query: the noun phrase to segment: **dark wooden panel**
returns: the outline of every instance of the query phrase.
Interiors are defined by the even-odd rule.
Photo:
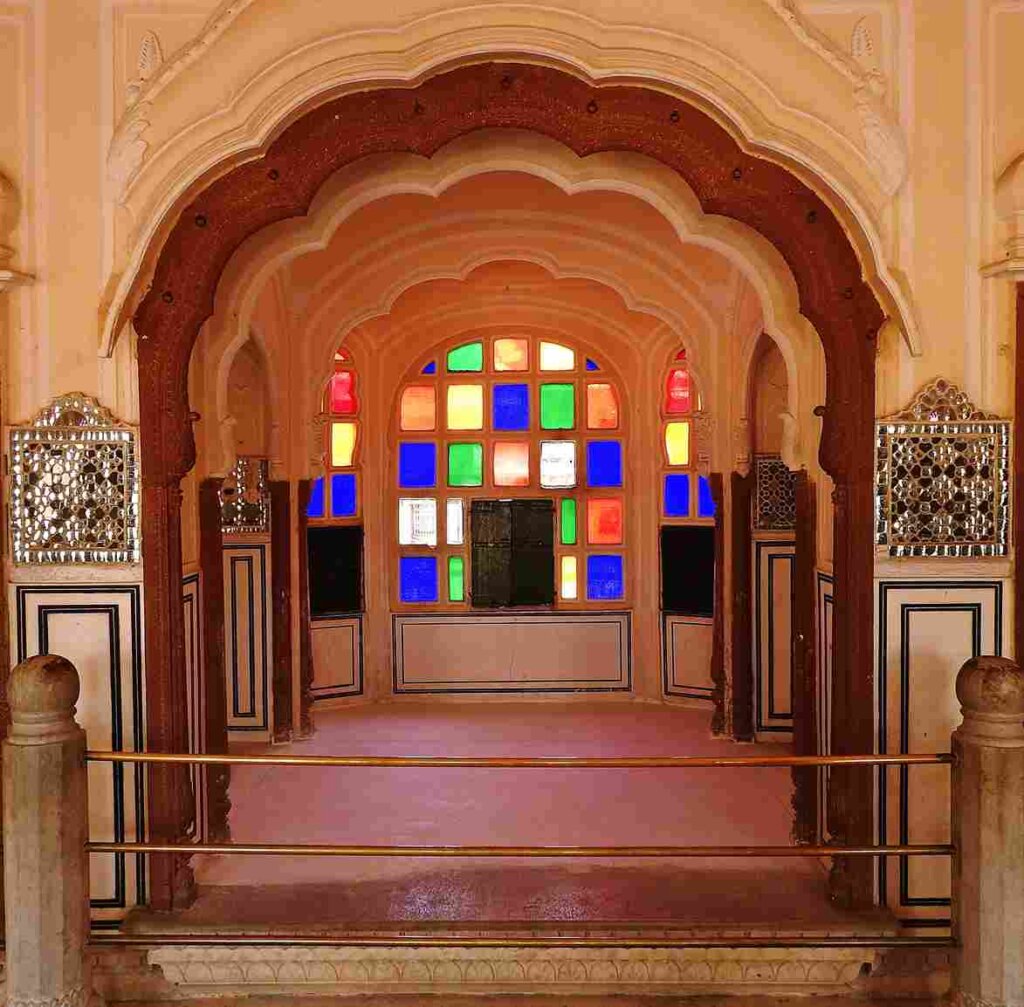
[[[732,735],[741,740],[752,740],[754,736],[753,724],[752,604],[751,563],[752,540],[751,535],[751,512],[754,480],[752,475],[744,476],[733,472],[731,479],[731,554],[733,597],[732,630]]]
[[[273,709],[273,738],[275,742],[285,742],[293,737],[293,690],[291,596],[291,485],[286,481],[270,481],[271,507],[271,567],[273,656],[272,679]]]

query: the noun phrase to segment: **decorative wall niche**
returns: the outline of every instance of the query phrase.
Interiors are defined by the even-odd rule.
[[[11,494],[10,517],[12,550],[15,562],[48,564],[133,563],[140,561],[138,469],[135,431],[119,421],[94,399],[78,392],[59,397],[35,417],[31,426],[11,429]]]
[[[788,530],[796,527],[795,476],[778,455],[756,455],[755,460],[755,492],[754,527],[758,530]]]
[[[979,411],[961,389],[938,378],[919,392],[908,408],[876,425],[876,540],[892,556],[947,556],[954,557],[1005,556],[1008,550],[1009,504],[1010,422]]]
[[[269,534],[270,524],[269,464],[268,459],[250,456],[239,456],[232,470],[224,480],[220,493],[222,533],[227,534]]]

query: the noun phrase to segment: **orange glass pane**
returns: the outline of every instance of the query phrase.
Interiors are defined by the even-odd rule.
[[[587,536],[589,544],[621,544],[623,540],[623,507],[621,499],[591,498],[587,503]]]
[[[591,429],[615,429],[618,425],[618,405],[616,397],[610,384],[587,384],[587,426]]]
[[[493,347],[493,354],[494,370],[499,371],[524,371],[528,369],[528,340],[521,338],[502,338],[495,340]]]
[[[400,428],[405,431],[427,431],[435,429],[436,421],[436,389],[432,386],[410,386],[403,390],[400,408]]]
[[[494,485],[508,487],[524,487],[529,485],[529,445],[525,442],[498,442],[494,443],[493,469]]]
[[[332,376],[329,388],[329,412],[338,415],[354,415],[358,410],[358,402],[355,392],[355,376],[353,372],[348,370],[339,370]]]
[[[350,422],[333,422],[331,426],[331,466],[337,468],[351,467],[356,440],[357,424]]]
[[[692,407],[692,392],[689,371],[684,367],[676,367],[671,370],[667,380],[665,404],[665,412],[670,415],[691,413]]]
[[[449,385],[447,392],[447,425],[449,430],[480,430],[483,426],[483,385]]]

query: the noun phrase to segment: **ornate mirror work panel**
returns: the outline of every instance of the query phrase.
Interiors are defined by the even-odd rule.
[[[220,493],[222,532],[226,534],[270,534],[270,498],[268,482],[268,472],[269,464],[267,459],[251,456],[240,456],[230,474],[224,479]]]
[[[11,539],[15,563],[133,563],[139,561],[139,508],[136,435],[95,400],[78,392],[60,397],[36,417],[32,426],[11,429]]]
[[[878,424],[876,440],[876,539],[893,556],[1002,556],[1007,554],[1009,518],[1009,422],[978,411],[962,391],[941,378],[924,388],[906,410]]]
[[[755,494],[754,527],[759,530],[786,530],[795,528],[796,520],[795,476],[778,455],[756,455],[755,460]]]

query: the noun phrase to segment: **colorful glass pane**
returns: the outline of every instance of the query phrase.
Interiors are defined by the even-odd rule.
[[[450,385],[447,390],[447,426],[449,430],[478,430],[483,428],[483,385]]]
[[[665,428],[665,445],[668,464],[672,466],[687,466],[690,462],[690,424],[686,421],[668,422]]]
[[[341,362],[349,359],[347,352],[343,348],[339,347],[336,351],[334,357],[335,361]]]
[[[674,367],[669,374],[666,387],[665,412],[670,415],[689,414],[692,409],[692,391],[689,370],[684,367]]]
[[[622,500],[617,498],[602,499],[592,498],[587,501],[587,535],[588,543],[594,545],[621,544],[623,540],[623,509]]]
[[[438,596],[437,558],[433,556],[408,556],[399,558],[399,584],[401,601],[407,603],[437,603]]]
[[[453,443],[448,445],[448,485],[470,487],[481,486],[483,482],[483,448],[481,443]]]
[[[681,349],[683,350],[678,351],[675,357],[675,360],[680,361],[685,361],[687,358],[687,354],[685,349]]]
[[[529,430],[529,386],[525,384],[494,384],[492,391],[492,411],[493,429],[503,431]]]
[[[560,503],[560,541],[562,545],[575,545],[577,540],[577,506],[574,498],[563,498]]]
[[[429,361],[422,369],[421,373],[424,375],[434,375],[437,371],[437,365],[436,361]]]
[[[493,359],[495,371],[524,371],[528,369],[528,340],[521,338],[502,338],[494,340],[493,349]]]
[[[432,488],[436,485],[437,477],[436,473],[437,457],[436,447],[433,443],[413,442],[399,442],[399,487],[404,488]]]
[[[331,427],[331,467],[341,468],[350,467],[352,464],[357,432],[357,425],[353,422],[332,422]]]
[[[543,371],[567,371],[575,369],[575,352],[570,348],[560,344],[545,342],[540,342],[539,369]]]
[[[408,431],[430,431],[436,428],[436,388],[432,385],[407,386],[403,391],[400,406],[400,429]]]
[[[585,363],[585,367],[587,371],[597,371],[600,369],[596,362],[590,358],[586,358]]]
[[[448,545],[462,545],[464,541],[464,503],[462,498],[449,498],[446,502],[446,541]]]
[[[545,383],[540,386],[540,424],[542,429],[549,430],[563,429],[570,430],[575,426],[575,408],[574,385],[567,383]]]
[[[666,517],[690,517],[690,474],[680,473],[666,475],[664,482],[664,513]]]
[[[588,441],[587,446],[587,484],[593,487],[621,487],[623,482],[621,443],[615,439],[605,441]]]
[[[307,508],[307,517],[312,518],[321,518],[325,516],[325,493],[324,478],[321,477],[314,480],[311,486],[311,490]]]
[[[493,464],[493,477],[495,486],[508,487],[523,487],[529,485],[529,444],[525,442],[500,441],[494,443]]]
[[[437,502],[433,497],[399,498],[399,545],[437,546]]]
[[[447,371],[452,372],[480,372],[483,368],[483,346],[482,341],[464,344],[449,351],[447,355]]]
[[[589,555],[587,559],[587,599],[592,600],[616,600],[624,597],[624,570],[623,557],[619,555]]]
[[[354,415],[358,410],[358,403],[355,391],[355,377],[353,372],[349,370],[341,370],[335,372],[331,379],[329,389],[329,408],[331,413],[337,415]]]
[[[700,476],[698,482],[698,516],[704,518],[715,517],[715,505],[709,481],[706,477]]]
[[[587,385],[587,426],[591,429],[615,429],[618,425],[618,403],[614,390],[610,384],[600,383],[592,383]]]
[[[331,515],[338,518],[357,516],[357,490],[356,475],[352,473],[334,473],[331,477]]]
[[[573,556],[562,556],[561,561],[560,597],[567,600],[575,600],[578,596],[577,567],[577,558]]]
[[[540,469],[540,486],[546,489],[564,489],[576,487],[576,443],[572,441],[542,441],[541,446]]]
[[[465,595],[464,578],[464,561],[462,557],[452,556],[448,558],[448,597],[451,602],[463,602]]]

